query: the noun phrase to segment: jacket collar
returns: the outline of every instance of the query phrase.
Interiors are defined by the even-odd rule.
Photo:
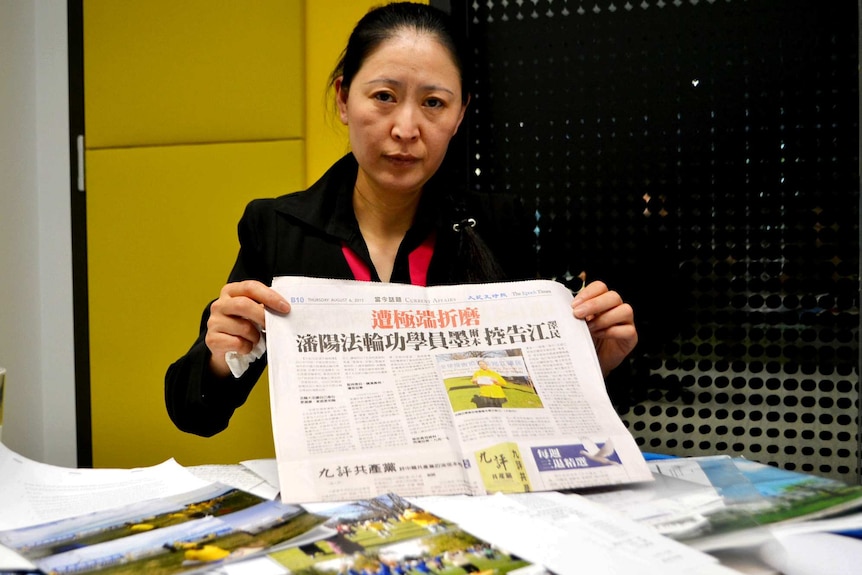
[[[358,224],[353,210],[352,195],[358,171],[358,164],[352,153],[348,153],[331,166],[324,175],[305,191],[297,192],[279,197],[275,207],[276,211],[306,224],[340,240],[347,242],[354,241],[359,234]],[[421,242],[431,230],[441,225],[440,195],[443,190],[436,189],[433,178],[425,186],[414,223],[408,235],[418,234],[414,241]]]
[[[344,241],[349,241],[359,232],[352,205],[352,192],[358,170],[358,165],[353,155],[348,153],[329,168],[325,174],[306,190],[282,196],[277,199],[275,207],[276,211]]]

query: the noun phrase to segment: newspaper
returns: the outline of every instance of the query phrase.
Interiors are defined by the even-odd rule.
[[[267,314],[267,341],[273,428],[282,501],[295,503],[363,499],[389,493],[411,496],[532,492],[649,481],[653,478],[635,442],[610,404],[587,324],[572,317],[572,293],[560,283],[545,280],[432,287],[299,277],[278,277],[272,286],[292,304],[289,315]]]

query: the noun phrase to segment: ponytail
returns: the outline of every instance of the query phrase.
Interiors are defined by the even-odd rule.
[[[482,283],[503,281],[506,275],[487,245],[476,231],[477,221],[471,217],[466,217],[453,224],[452,229],[457,236],[457,246],[455,268],[453,273],[455,281],[466,283]]]

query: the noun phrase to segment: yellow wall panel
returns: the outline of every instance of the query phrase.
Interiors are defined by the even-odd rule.
[[[178,431],[169,419],[164,406],[163,381],[167,367],[195,340],[201,312],[208,301],[217,297],[237,254],[236,225],[247,202],[252,198],[277,196],[303,187],[305,154],[300,141],[101,150],[87,152],[91,389],[94,467],[130,467],[154,464],[174,456],[183,465],[223,462],[234,463],[250,458],[273,457],[267,378],[263,376],[247,404],[238,410],[228,430],[210,439],[201,438]]]
[[[357,19],[382,0],[253,0],[84,0],[84,29],[87,204],[93,464],[98,467],[131,467],[153,464],[174,456],[181,464],[234,463],[246,459],[273,456],[266,374],[245,406],[238,410],[229,428],[211,439],[180,433],[169,420],[164,407],[163,382],[165,369],[195,340],[201,309],[222,287],[236,253],[236,225],[246,203],[252,198],[274,196],[300,189],[318,178],[348,147],[346,131],[333,113],[326,81]]]
[[[284,139],[302,137],[304,116],[304,21],[302,0],[255,0],[251,2],[231,0],[148,0],[144,1],[84,0],[85,113],[88,148],[190,143]]]

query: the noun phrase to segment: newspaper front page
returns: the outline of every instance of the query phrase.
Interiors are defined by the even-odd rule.
[[[283,316],[267,312],[267,341],[273,429],[282,501],[295,503],[351,500],[391,493],[408,496],[531,492],[648,481],[653,478],[634,440],[610,404],[587,324],[572,317],[572,293],[560,283],[545,280],[432,287],[299,277],[279,277],[272,286],[291,303],[291,312]]]

